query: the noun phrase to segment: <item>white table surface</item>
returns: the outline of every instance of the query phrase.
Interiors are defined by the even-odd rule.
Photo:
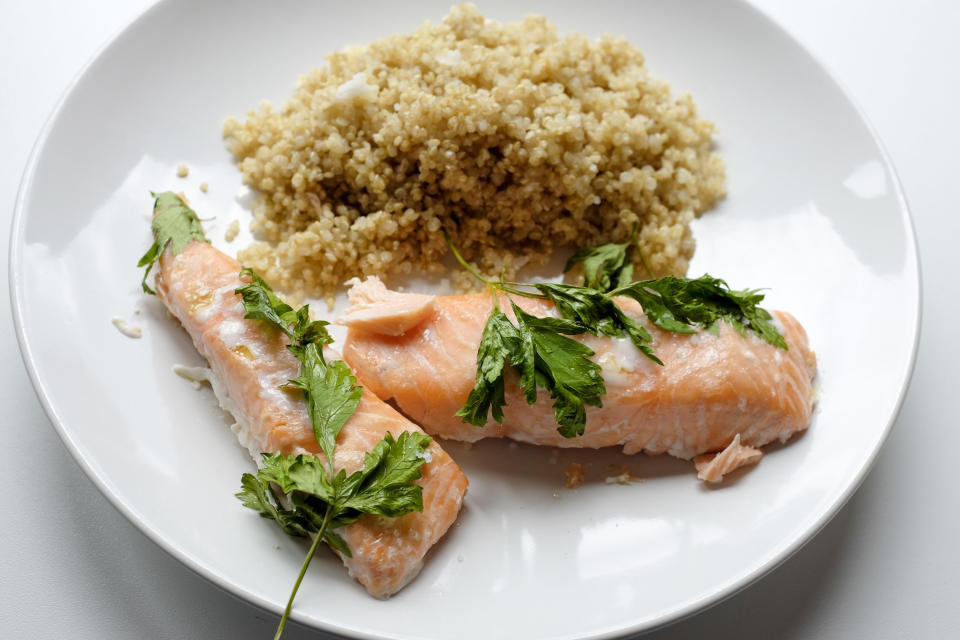
[[[892,158],[909,201],[920,245],[924,292],[922,334],[913,381],[893,431],[869,477],[835,519],[802,550],[766,578],[714,608],[645,637],[662,640],[692,637],[829,639],[960,638],[960,512],[955,468],[960,442],[960,423],[953,403],[960,391],[958,332],[953,319],[960,316],[960,290],[954,275],[960,264],[955,240],[960,236],[960,2],[754,0],[755,4],[807,46],[849,91],[875,127]],[[68,454],[37,401],[22,365],[9,313],[0,314],[0,403],[6,451],[2,472],[5,501],[0,510],[0,638],[151,638],[271,638],[277,619],[220,591],[156,547],[107,502]],[[0,226],[8,230],[19,180],[36,135],[65,87],[97,48],[152,0],[5,0],[0,23]],[[290,639],[324,636],[293,625],[284,636]],[[7,301],[7,242],[4,238],[1,286]]]

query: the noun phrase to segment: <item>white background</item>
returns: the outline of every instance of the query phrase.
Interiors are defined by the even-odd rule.
[[[893,431],[872,472],[845,508],[813,541],[768,577],[713,609],[646,637],[656,640],[709,636],[719,638],[949,638],[960,634],[960,512],[955,471],[960,432],[955,406],[960,384],[955,364],[960,356],[953,319],[960,314],[960,289],[953,273],[960,265],[955,239],[960,235],[960,73],[960,3],[944,2],[756,0],[755,4],[804,44],[843,84],[871,121],[891,155],[911,207],[920,247],[924,295],[922,336],[912,385]],[[37,402],[22,365],[8,312],[0,314],[0,403],[5,447],[3,504],[0,508],[0,638],[158,638],[271,638],[277,619],[225,594],[168,556],[134,528],[94,488],[64,448]],[[4,2],[0,27],[0,223],[8,230],[18,182],[34,140],[64,88],[98,47],[150,3],[146,0],[104,0],[73,2],[13,0]],[[292,625],[284,636],[292,639],[318,636]],[[6,301],[7,245],[4,240],[1,283]],[[890,313],[897,313],[898,300],[890,300]]]

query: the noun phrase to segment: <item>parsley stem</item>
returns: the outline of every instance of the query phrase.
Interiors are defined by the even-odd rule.
[[[288,600],[285,610],[282,616],[275,634],[274,640],[279,640],[281,636],[287,620],[291,612],[293,602],[310,563],[320,543],[323,539],[332,509],[329,505],[325,511],[323,520],[303,563],[296,581]]]
[[[462,256],[453,244],[448,231],[444,228],[441,228],[446,243],[451,250],[458,262],[469,272],[476,278],[489,286],[496,286],[496,282],[489,280],[483,276],[468,263]]]
[[[498,285],[499,289],[508,294],[518,295],[522,297],[532,298],[544,300],[548,300],[549,297],[540,293],[536,293],[519,289],[512,285],[516,284],[520,286],[533,286],[520,283],[502,283]]]
[[[546,300],[549,297],[542,294],[523,290],[516,287],[532,287],[530,284],[506,281],[501,278],[499,281],[488,279],[481,274],[468,263],[462,256],[454,245],[446,228],[441,228],[445,241],[457,260],[466,270],[483,283],[494,292],[498,290],[508,294],[512,294],[530,298],[534,298]],[[494,298],[495,307],[499,308],[495,298]]]
[[[653,273],[647,263],[644,257],[643,253],[640,249],[638,245],[633,245],[636,251],[641,265],[651,279],[655,277]]]
[[[602,294],[604,297],[611,298],[621,295],[625,292],[631,290],[631,289],[642,288],[647,291],[651,291],[646,286],[647,284],[654,283],[656,280],[645,280],[641,281],[636,281],[628,285],[615,288]]]

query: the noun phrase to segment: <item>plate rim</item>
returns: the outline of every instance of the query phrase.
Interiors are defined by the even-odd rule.
[[[872,122],[846,85],[802,42],[771,16],[747,0],[727,0],[752,14],[798,48],[848,104],[865,128],[877,150],[892,185],[907,249],[905,271],[912,267],[916,274],[915,286],[916,296],[912,311],[912,341],[904,368],[898,372],[899,390],[894,406],[880,436],[860,467],[835,501],[827,506],[812,524],[774,553],[762,566],[687,604],[639,624],[584,635],[582,640],[608,640],[639,633],[648,633],[671,625],[721,604],[764,578],[791,558],[822,531],[852,498],[871,471],[897,420],[915,373],[923,316],[923,282],[919,246],[912,214],[900,179],[887,149]],[[76,463],[107,501],[144,535],[170,556],[215,587],[248,603],[278,616],[282,613],[284,606],[257,595],[239,584],[221,577],[211,568],[149,526],[140,516],[136,508],[111,491],[104,479],[65,428],[65,421],[55,408],[49,391],[43,384],[26,331],[23,294],[23,255],[27,200],[32,192],[38,165],[52,130],[62,114],[66,102],[97,60],[137,23],[146,20],[162,6],[174,4],[177,0],[158,0],[128,20],[101,43],[68,82],[43,123],[28,155],[18,187],[11,223],[8,257],[8,287],[15,334],[22,360],[35,394],[51,424]],[[370,640],[399,637],[343,627],[332,621],[320,621],[294,608],[290,618],[303,626],[351,638]]]

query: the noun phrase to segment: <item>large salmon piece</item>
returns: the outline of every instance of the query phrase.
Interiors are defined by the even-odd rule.
[[[298,375],[300,362],[285,348],[287,338],[259,320],[244,319],[245,311],[235,289],[246,283],[240,278],[241,264],[204,242],[193,241],[174,257],[169,250],[161,257],[156,290],[172,315],[178,319],[210,366],[215,390],[223,405],[237,420],[237,435],[258,462],[262,452],[322,454],[314,435],[301,392],[279,388]],[[341,556],[350,573],[374,596],[382,599],[396,592],[416,576],[429,549],[443,536],[458,515],[468,482],[460,469],[435,441],[429,445],[429,461],[422,466],[423,510],[393,519],[367,515],[338,531],[352,552],[352,557]],[[365,388],[358,408],[340,432],[335,451],[335,467],[350,472],[362,467],[364,456],[390,431],[396,438],[401,432],[421,430]],[[328,358],[338,356],[327,350]]]
[[[718,481],[727,471],[760,458],[756,448],[776,440],[785,441],[810,425],[816,360],[801,324],[788,313],[774,311],[774,321],[790,349],[775,348],[750,332],[745,338],[726,322],[720,322],[718,336],[705,331],[693,334],[672,333],[656,328],[645,318],[639,304],[630,299],[618,299],[617,304],[652,333],[652,348],[665,364],[661,366],[642,355],[629,340],[586,335],[574,337],[593,349],[607,388],[602,407],[588,407],[585,434],[569,440],[558,433],[551,401],[544,391],[532,406],[521,395],[518,376],[510,370],[505,378],[507,403],[502,424],[490,420],[483,428],[468,424],[455,414],[466,401],[475,381],[477,348],[493,302],[489,294],[435,297],[390,291],[374,278],[355,284],[350,293],[351,306],[339,321],[349,328],[342,355],[366,386],[380,397],[391,402],[431,434],[463,441],[502,436],[529,443],[567,447],[622,447],[625,453],[669,454],[686,459],[695,458],[703,480]],[[551,302],[515,297],[518,306],[536,316],[555,315]]]

